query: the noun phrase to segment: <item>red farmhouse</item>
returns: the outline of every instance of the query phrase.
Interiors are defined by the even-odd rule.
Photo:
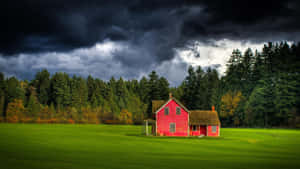
[[[153,124],[153,134],[160,136],[198,136],[202,135],[207,136],[220,136],[220,121],[217,113],[214,109],[214,107],[210,110],[189,110],[182,105],[179,101],[173,98],[170,93],[170,97],[168,101],[156,100],[152,102],[152,111],[155,116],[155,124]]]

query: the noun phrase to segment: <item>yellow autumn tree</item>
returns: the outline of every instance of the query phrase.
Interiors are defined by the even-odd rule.
[[[25,109],[23,103],[24,102],[20,99],[14,99],[14,101],[9,103],[8,104],[6,114],[7,122],[16,123],[18,122],[25,117]]]
[[[241,101],[242,97],[243,97],[241,92],[239,91],[235,92],[229,91],[229,92],[222,96],[221,101],[221,107],[220,116],[224,118],[232,117],[238,106],[240,101]],[[236,122],[238,121],[236,120],[235,120]]]
[[[50,111],[48,110],[50,110],[48,106],[47,105],[42,107],[41,106],[40,114],[39,112],[39,117],[42,119],[48,119],[50,116]]]
[[[132,115],[132,113],[131,112],[127,112],[129,111],[125,109],[122,109],[121,113],[120,111],[119,119],[121,123],[126,124],[133,124]]]
[[[83,121],[84,123],[97,124],[99,123],[98,114],[98,110],[97,112],[94,108],[93,110],[90,106],[86,106],[88,107],[83,107],[81,110],[83,114]]]

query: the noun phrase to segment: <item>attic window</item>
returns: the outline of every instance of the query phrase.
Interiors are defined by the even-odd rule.
[[[164,108],[164,113],[165,115],[169,115],[169,108],[167,107]]]
[[[212,126],[212,133],[216,133],[216,126]]]
[[[180,115],[181,113],[181,108],[180,107],[176,107],[176,115]]]
[[[170,128],[169,129],[171,133],[174,133],[176,131],[176,127],[175,123],[170,123]]]

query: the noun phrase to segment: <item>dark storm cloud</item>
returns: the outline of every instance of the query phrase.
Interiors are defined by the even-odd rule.
[[[187,40],[197,38],[204,40],[208,38],[229,38],[238,39],[247,38],[251,39],[262,38],[255,35],[266,34],[266,36],[270,36],[274,33],[295,33],[299,32],[300,24],[299,25],[300,14],[298,8],[299,2],[290,0],[286,1],[245,1],[231,0],[223,1],[203,0],[197,1],[161,0],[147,1],[141,0],[125,1],[104,1],[98,0],[92,1],[70,0],[46,0],[40,1],[32,0],[16,1],[10,0],[1,2],[0,13],[1,24],[0,31],[0,52],[6,54],[12,54],[24,52],[57,51],[63,51],[83,47],[88,47],[103,39],[135,41],[139,42],[139,38],[148,32],[152,32],[152,35],[158,44],[157,55],[160,57],[171,57],[172,52],[162,50],[169,50],[165,47],[173,47],[176,45],[180,45]],[[285,37],[276,37],[279,39],[285,39]]]
[[[0,2],[0,65],[0,70],[12,74],[20,74],[24,77],[29,77],[36,69],[34,64],[47,65],[48,57],[56,58],[57,63],[61,57],[67,57],[69,61],[62,60],[52,67],[46,67],[54,71],[68,71],[75,74],[79,69],[85,75],[91,73],[91,67],[99,69],[98,72],[104,71],[104,75],[110,76],[116,74],[128,77],[136,77],[156,67],[166,74],[171,70],[182,71],[188,65],[182,61],[177,64],[180,69],[168,66],[176,56],[175,49],[189,48],[194,40],[207,44],[214,45],[214,40],[227,39],[242,41],[259,42],[282,40],[299,41],[300,37],[300,3],[295,0],[277,1],[245,0],[247,1],[233,0],[220,1],[214,0],[116,0],[111,1],[105,0],[41,0],[5,0]],[[124,47],[109,54],[112,58],[104,61],[100,58],[108,58],[104,54],[93,53],[95,44],[104,44],[109,41]],[[18,62],[18,65],[26,65],[33,68],[24,72],[24,66],[13,68],[5,64]],[[85,60],[87,54],[83,54],[80,49],[90,49],[94,60]],[[111,66],[120,72],[107,72]],[[90,68],[85,72],[83,68]],[[41,63],[36,63],[37,58]],[[118,69],[123,69],[123,72]]]

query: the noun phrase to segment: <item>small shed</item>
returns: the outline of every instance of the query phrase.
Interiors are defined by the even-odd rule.
[[[220,121],[217,112],[213,110],[191,110],[189,116],[190,136],[196,136],[200,135],[209,136],[219,136],[220,132]]]

